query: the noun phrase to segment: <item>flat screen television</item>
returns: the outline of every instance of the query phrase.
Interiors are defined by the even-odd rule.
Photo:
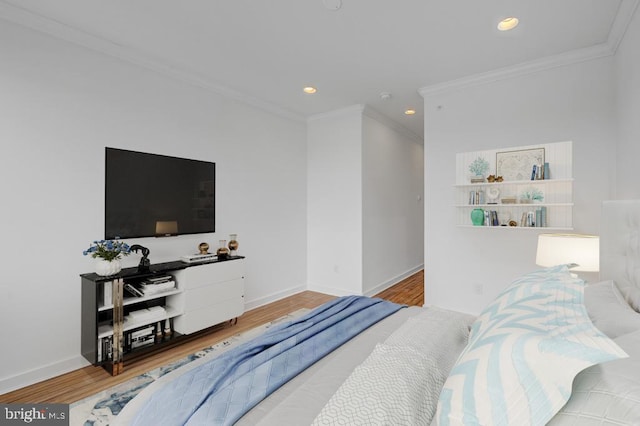
[[[105,239],[130,238],[205,233],[215,232],[215,163],[211,162],[146,153],[107,147],[105,155]]]

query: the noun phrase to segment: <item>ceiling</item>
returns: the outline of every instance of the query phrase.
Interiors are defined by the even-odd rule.
[[[158,70],[288,116],[300,119],[358,104],[385,116],[421,138],[423,134],[423,101],[418,90],[521,64],[530,64],[601,46],[613,53],[638,0],[406,0],[394,1],[372,0],[86,0],[0,0],[0,18],[8,19]],[[518,16],[521,25],[509,32],[497,32],[496,23],[506,16]],[[304,85],[315,85],[318,90],[313,96],[301,92]],[[418,112],[408,117],[402,112],[410,106]],[[392,94],[388,100],[381,99],[383,91]]]

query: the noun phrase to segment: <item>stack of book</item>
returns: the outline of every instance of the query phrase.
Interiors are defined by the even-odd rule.
[[[166,318],[167,313],[164,307],[160,306],[154,306],[150,308],[146,308],[130,312],[125,318],[125,322],[130,324],[145,323],[149,323],[155,321],[161,320]]]
[[[176,284],[174,278],[170,275],[162,275],[164,276],[153,277],[146,279],[141,282],[139,289],[144,296],[152,295],[172,290],[176,288]]]
[[[520,226],[527,227],[548,227],[547,218],[547,208],[544,206],[536,209],[535,211],[523,212],[520,224]]]
[[[133,330],[130,332],[126,333],[125,337],[124,348],[125,352],[143,346],[149,345],[155,343],[155,325],[152,324]]]

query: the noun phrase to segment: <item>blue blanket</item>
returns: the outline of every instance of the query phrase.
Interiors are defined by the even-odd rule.
[[[359,296],[347,296],[328,302],[299,319],[276,326],[264,334],[217,357],[183,374],[151,396],[135,417],[133,425],[225,425],[234,423],[265,397],[312,364],[367,328],[403,307],[387,301]]]

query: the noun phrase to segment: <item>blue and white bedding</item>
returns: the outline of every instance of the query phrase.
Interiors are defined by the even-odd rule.
[[[132,425],[190,425],[233,424],[246,412],[280,386],[327,354],[367,328],[403,307],[387,301],[355,296],[348,296],[331,301],[298,319],[275,327],[264,334],[199,366],[180,376],[170,385],[152,395],[133,420]]]
[[[449,375],[441,393],[435,425],[544,425],[563,407],[571,395],[574,378],[581,371],[593,365],[627,357],[626,353],[613,341],[593,325],[583,303],[584,281],[571,276],[566,265],[533,272],[517,280],[497,297],[478,317],[471,328],[469,341]]]
[[[375,324],[291,379],[238,420],[237,425],[256,425],[353,424],[384,425],[391,424],[428,425],[433,417],[432,424],[471,425],[518,425],[522,424],[564,426],[628,426],[640,424],[640,331],[628,333],[628,328],[608,329],[615,336],[613,340],[592,325],[588,317],[598,309],[591,306],[589,313],[582,302],[584,282],[571,278],[567,268],[550,268],[523,277],[506,290],[478,318],[436,308],[403,308]],[[505,408],[502,417],[493,417],[496,407]],[[128,424],[133,415],[128,412],[120,424]]]

